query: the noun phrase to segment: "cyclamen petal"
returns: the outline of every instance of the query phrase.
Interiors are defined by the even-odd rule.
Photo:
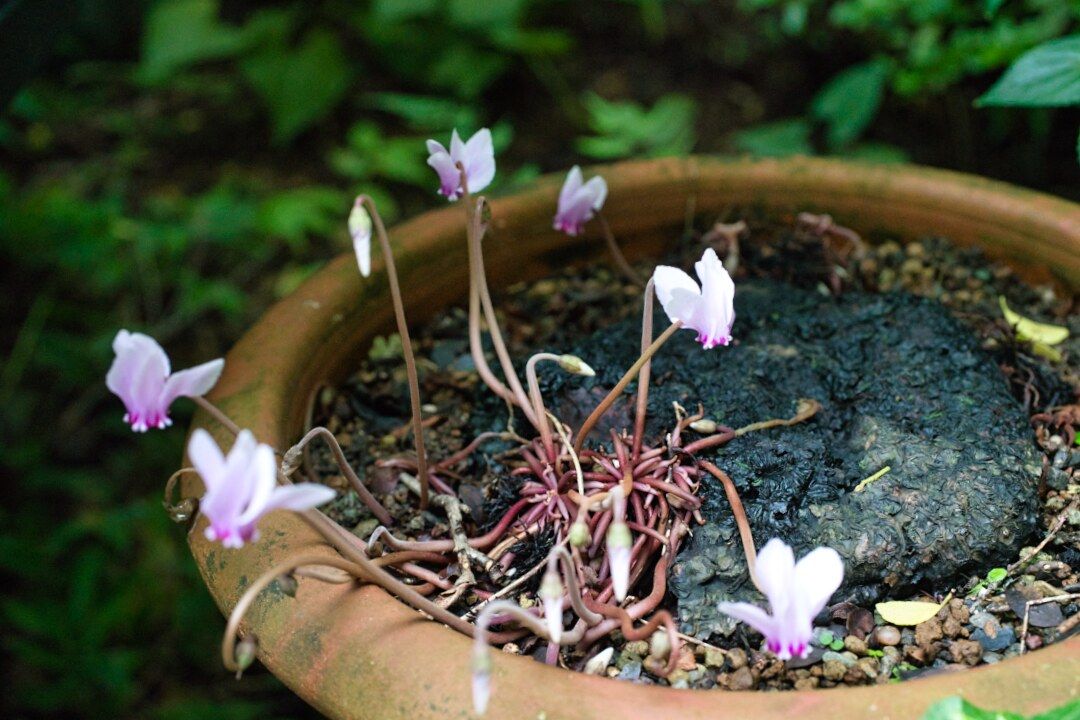
[[[557,211],[552,225],[555,229],[573,236],[577,235],[583,230],[584,226],[602,207],[607,195],[607,185],[602,177],[597,176],[584,183],[582,173],[578,166],[574,166],[569,172],[559,195]]]
[[[321,505],[334,497],[335,491],[322,485],[307,483],[278,487],[276,460],[271,446],[258,443],[248,430],[241,431],[228,454],[224,456],[208,432],[200,428],[194,432],[188,446],[188,456],[204,481],[205,491],[198,508],[209,523],[204,533],[209,540],[221,542],[224,547],[237,548],[258,538],[257,522],[267,513],[277,509],[301,511]]]
[[[169,359],[159,344],[150,336],[121,330],[114,339],[113,346],[115,357],[106,377],[106,386],[124,402],[126,411],[123,419],[137,432],[144,432],[151,428],[162,429],[172,424],[169,414],[170,405],[180,396],[195,397],[205,395],[216,383],[222,372],[224,361],[217,359],[186,370],[171,374]]]
[[[729,275],[713,249],[708,248],[695,266],[701,285],[695,282],[684,271],[668,266],[658,266],[654,272],[653,279],[657,295],[671,322],[680,322],[688,329],[695,330],[698,334],[697,340],[707,349],[730,343],[732,326],[735,318],[733,303],[734,285]]]
[[[455,128],[452,134],[449,152],[441,143],[434,140],[427,140],[428,157],[427,164],[437,171],[440,182],[439,192],[452,202],[462,195],[461,174],[457,167],[458,162],[462,166],[469,193],[480,192],[488,186],[494,177],[496,169],[492,139],[490,129],[482,128],[467,141],[463,143]]]
[[[750,625],[764,635],[767,648],[783,661],[796,656],[804,657],[809,652],[813,619],[824,607],[843,581],[843,562],[834,549],[823,547],[817,548],[796,563],[790,547],[775,537],[768,542],[758,555],[754,574],[756,584],[769,601],[770,613],[747,603],[719,603],[718,610]]]

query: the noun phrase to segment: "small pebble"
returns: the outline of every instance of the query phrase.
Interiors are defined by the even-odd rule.
[[[901,641],[901,634],[898,628],[890,625],[877,627],[873,634],[873,639],[876,644],[880,646],[893,646],[898,645]]]
[[[846,667],[850,667],[854,665],[857,659],[851,653],[840,653],[832,651],[827,651],[822,655],[822,660],[827,664],[831,662],[838,662]]]
[[[981,661],[984,651],[983,647],[976,640],[967,640],[959,639],[953,641],[949,648],[950,653],[954,661],[958,663],[963,663],[970,666],[976,665]]]
[[[756,681],[749,667],[744,666],[732,672],[722,675],[719,679],[724,686],[731,690],[748,690],[755,687]]]
[[[642,663],[639,661],[633,661],[625,664],[621,669],[618,675],[618,679],[634,681],[641,677],[642,669]]]
[[[984,649],[991,651],[1000,651],[1004,650],[1017,641],[1015,633],[1011,627],[998,625],[995,629],[989,622],[984,628],[978,628],[972,633],[971,638],[981,644]]]
[[[823,668],[823,674],[826,679],[834,681],[841,681],[847,672],[847,666],[839,660],[833,659],[825,661]]]
[[[844,640],[844,645],[847,650],[858,656],[862,656],[866,654],[867,649],[867,645],[865,641],[853,635],[849,635]]]

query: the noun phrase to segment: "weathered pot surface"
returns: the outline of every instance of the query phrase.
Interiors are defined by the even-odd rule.
[[[1066,201],[974,177],[909,166],[875,166],[828,160],[746,161],[688,158],[623,163],[600,169],[611,187],[605,213],[629,256],[654,255],[682,229],[687,213],[717,213],[733,206],[751,206],[776,215],[804,210],[828,212],[839,222],[871,236],[878,230],[909,240],[932,234],[982,248],[1022,270],[1051,272],[1070,287],[1080,288],[1080,207]],[[377,588],[331,585],[304,577],[294,599],[268,589],[248,612],[244,630],[258,634],[261,661],[291,688],[326,715],[336,718],[471,718],[469,639],[416,613]],[[917,718],[932,702],[955,693],[985,707],[1033,714],[1080,696],[1080,636],[996,665],[891,685],[774,693],[681,690],[639,685],[564,671],[522,657],[494,653],[490,718],[789,718]],[[285,448],[301,434],[311,394],[324,384],[339,381],[356,367],[372,337],[394,326],[384,275],[377,272],[362,285],[352,256],[341,256],[274,308],[228,353],[225,372],[210,398],[263,441]],[[492,286],[543,276],[570,261],[600,255],[604,244],[594,237],[569,238],[550,229],[560,178],[547,177],[523,192],[492,200],[493,227],[484,247]],[[392,231],[410,320],[416,324],[464,297],[467,286],[463,212],[450,206],[402,224]],[[228,612],[249,583],[270,566],[294,554],[319,549],[333,553],[307,525],[289,513],[275,513],[261,523],[263,540],[240,550],[227,550],[204,539],[201,517],[189,533],[189,544],[207,585],[222,611]],[[232,439],[202,414],[195,420],[227,444]],[[185,493],[201,491],[189,478]]]

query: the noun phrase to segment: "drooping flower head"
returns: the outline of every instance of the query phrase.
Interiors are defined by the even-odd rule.
[[[452,133],[449,151],[439,142],[429,139],[427,145],[429,156],[427,162],[438,174],[440,181],[439,194],[454,202],[462,193],[461,174],[456,165],[460,162],[463,168],[469,193],[480,192],[490,184],[495,175],[495,161],[491,134],[489,129],[483,128],[478,131],[466,142],[462,141],[456,129]]]
[[[655,269],[653,277],[657,295],[671,322],[681,321],[685,327],[698,331],[697,339],[706,349],[729,344],[731,340],[731,330],[735,317],[733,302],[735,288],[732,280],[713,249],[709,248],[695,265],[696,272],[701,282],[700,286],[686,273],[680,269],[668,266],[659,266]]]
[[[633,544],[631,532],[625,521],[625,499],[621,487],[617,485],[610,491],[613,517],[605,537],[606,552],[609,564],[615,598],[617,602],[622,603],[628,595],[631,564],[631,553]]]
[[[186,370],[171,373],[169,359],[162,347],[152,338],[144,334],[120,330],[113,341],[115,358],[106,376],[106,386],[124,402],[126,411],[123,419],[137,432],[144,432],[151,428],[163,429],[173,424],[168,414],[172,402],[181,396],[192,397],[205,395],[214,385],[222,372],[224,360],[217,359]]]
[[[485,642],[474,640],[472,654],[471,690],[475,713],[481,716],[485,714],[491,695],[491,669],[492,665],[489,655],[489,650]]]
[[[258,443],[250,431],[242,430],[226,457],[207,431],[200,428],[193,433],[188,446],[188,456],[203,480],[206,491],[199,504],[200,512],[210,521],[205,533],[207,538],[229,548],[238,548],[258,538],[257,522],[266,513],[279,509],[297,511],[307,510],[327,502],[335,496],[335,491],[325,486],[312,483],[302,483],[284,486],[277,486],[277,468],[273,449],[267,445]]]
[[[560,642],[562,631],[562,605],[563,587],[557,571],[554,567],[555,563],[549,560],[549,566],[542,579],[539,591],[545,618],[551,641],[557,644]]]
[[[557,212],[554,219],[553,228],[574,237],[582,231],[585,224],[602,208],[607,196],[607,185],[602,177],[596,176],[583,183],[583,177],[580,167],[574,166],[569,172],[559,193]]]
[[[717,606],[720,611],[755,628],[765,636],[767,648],[782,660],[806,656],[809,651],[813,619],[825,606],[842,581],[844,572],[843,563],[838,553],[831,548],[821,547],[815,549],[796,562],[791,548],[779,539],[774,538],[769,541],[758,555],[755,567],[755,584],[768,600],[771,613],[751,604],[723,602]]]
[[[363,204],[361,197],[357,197],[348,218],[348,227],[361,275],[366,278],[371,274],[371,255],[372,219]]]

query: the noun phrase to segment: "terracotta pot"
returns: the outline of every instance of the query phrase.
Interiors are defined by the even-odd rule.
[[[677,237],[689,214],[713,214],[734,206],[752,207],[782,218],[800,210],[824,211],[869,237],[880,231],[907,239],[937,234],[976,246],[1019,267],[1049,269],[1070,288],[1080,288],[1080,207],[1069,202],[974,177],[916,167],[878,166],[809,159],[757,162],[693,158],[622,163],[601,169],[611,188],[605,213],[630,257],[653,253]],[[469,639],[426,619],[374,587],[334,586],[301,578],[296,598],[265,590],[244,623],[260,640],[259,659],[293,690],[325,714],[335,718],[442,718],[471,716]],[[981,706],[1030,713],[1058,705],[1080,695],[1080,637],[992,666],[893,685],[794,692],[687,691],[636,685],[554,669],[523,657],[494,653],[490,718],[822,718],[917,718],[935,700],[958,693]],[[385,278],[378,270],[362,285],[352,256],[341,256],[275,307],[229,352],[224,374],[212,396],[238,423],[278,447],[288,447],[301,433],[310,399],[319,386],[341,380],[360,363],[374,334],[393,330]],[[604,255],[603,243],[594,235],[571,239],[550,229],[560,177],[550,176],[521,192],[492,201],[493,229],[485,244],[491,286],[542,276],[566,263]],[[393,229],[410,320],[417,324],[451,303],[463,303],[467,291],[463,212],[452,206],[417,217]],[[262,521],[263,540],[236,552],[205,541],[201,518],[188,537],[191,550],[219,607],[227,614],[249,582],[273,564],[295,553],[326,547],[308,527],[289,513],[277,513]],[[227,443],[230,439],[202,415],[196,419]]]

